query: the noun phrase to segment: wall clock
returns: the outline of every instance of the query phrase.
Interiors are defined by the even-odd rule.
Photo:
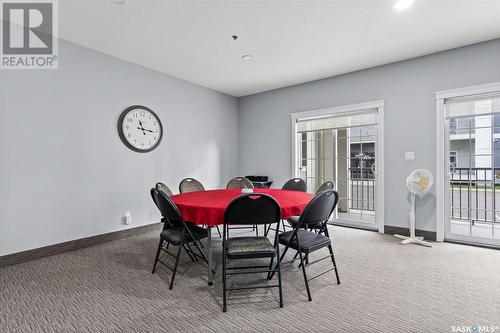
[[[139,105],[135,105],[127,108],[122,112],[118,120],[117,128],[121,140],[127,147],[134,151],[144,153],[149,152],[157,148],[161,141],[163,133],[163,130],[161,122],[158,116],[150,109],[144,106]]]

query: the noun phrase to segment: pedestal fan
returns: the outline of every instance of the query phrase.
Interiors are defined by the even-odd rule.
[[[411,194],[410,200],[409,221],[410,236],[394,235],[396,237],[402,239],[401,244],[410,244],[412,243],[430,247],[432,246],[430,243],[423,241],[423,237],[416,237],[415,233],[416,213],[416,207],[415,203],[417,194],[420,198],[427,193],[431,187],[433,183],[433,177],[430,171],[423,169],[416,169],[407,177],[406,182],[407,187]]]

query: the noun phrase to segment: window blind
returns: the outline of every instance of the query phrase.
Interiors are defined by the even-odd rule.
[[[339,129],[353,127],[357,127],[375,125],[377,124],[377,116],[378,114],[377,109],[370,109],[357,112],[352,112],[332,115],[330,116],[316,118],[302,119],[297,120],[297,133],[334,129]]]
[[[500,113],[500,94],[485,94],[483,95],[476,95],[464,97],[446,99],[445,104],[446,118],[472,117],[475,116],[488,115],[496,113]]]

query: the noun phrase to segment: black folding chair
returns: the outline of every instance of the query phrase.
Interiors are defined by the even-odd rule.
[[[269,195],[257,193],[250,193],[241,195],[230,202],[225,211],[223,233],[223,311],[226,312],[226,298],[228,290],[237,290],[275,287],[279,288],[279,303],[281,308],[283,306],[282,287],[281,271],[279,259],[280,251],[279,253],[278,232],[273,243],[265,236],[239,237],[228,237],[228,225],[252,225],[276,223],[278,229],[281,216],[281,209],[277,201]],[[268,275],[274,271],[278,271],[278,284],[268,285],[270,284],[226,288],[226,284],[228,275],[264,273]],[[270,259],[270,265],[227,267],[227,260],[257,259],[255,258],[265,258]],[[275,256],[277,260],[277,265],[273,271],[273,262]]]
[[[230,180],[227,184],[226,189],[240,189],[240,190],[245,188],[248,189],[254,189],[254,185],[251,181],[244,177],[235,177]],[[230,229],[251,229],[251,230],[256,232],[256,236],[258,236],[259,232],[258,233],[258,228],[255,224],[251,227],[234,227]]]
[[[307,185],[305,181],[303,179],[299,178],[294,178],[289,180],[283,185],[282,189],[285,190],[291,190],[298,191],[307,192]]]
[[[193,178],[185,178],[180,182],[179,187],[179,192],[182,193],[187,193],[197,191],[204,191],[205,189],[202,183],[199,181]],[[218,226],[216,226],[217,232],[218,230],[219,237],[222,237],[221,234],[220,230]]]
[[[294,262],[299,255],[299,257],[305,283],[309,301],[312,301],[309,285],[309,281],[329,272],[334,269],[336,275],[337,283],[340,284],[339,276],[327,227],[327,222],[338,202],[338,193],[333,190],[326,190],[316,195],[306,207],[301,215],[295,228],[291,231],[287,231],[279,234],[279,243],[286,246],[279,260],[281,262],[289,248],[293,249],[297,252],[291,262]],[[309,279],[306,272],[306,267],[328,258],[332,258],[333,268],[327,270]],[[329,255],[309,263],[309,254],[325,247],[327,247],[330,253]],[[322,225],[320,232],[316,233],[303,228],[309,224],[317,225],[318,223]],[[268,275],[269,280],[273,277],[274,271]]]
[[[317,189],[315,193],[316,195],[321,193],[322,192],[330,189],[334,189],[334,185],[332,181],[328,181],[326,182],[325,182]],[[319,223],[315,225],[312,224],[306,225],[303,224],[303,228],[307,228],[312,231],[320,231],[323,224]],[[291,216],[287,221],[289,225],[293,228],[295,228],[297,224],[300,217],[301,216]]]
[[[203,185],[197,180],[193,178],[185,178],[180,182],[179,187],[179,192],[182,193],[186,193],[196,191],[204,191],[205,189]]]
[[[169,288],[172,289],[176,273],[182,248],[186,251],[188,255],[193,262],[203,259],[208,265],[208,261],[202,250],[200,240],[208,237],[208,230],[191,223],[187,223],[183,220],[182,215],[175,204],[165,193],[152,187],[151,192],[152,198],[162,215],[163,229],[160,235],[160,239],[152,271],[153,275],[156,269],[157,263],[160,262],[172,271],[172,275]],[[160,254],[162,250],[171,256],[175,258],[175,264],[173,268],[159,259]],[[170,244],[178,247],[176,254],[169,252],[168,248]],[[197,248],[199,254],[194,251],[190,244]],[[166,241],[166,247],[163,246]]]
[[[155,188],[164,193],[169,197],[171,197],[173,194],[169,187],[163,183],[159,182],[155,184]]]
[[[282,190],[291,190],[296,191],[307,192],[307,185],[305,181],[303,179],[299,178],[293,178],[289,180],[283,185]],[[277,232],[277,230],[272,229],[270,224],[266,230],[266,226],[264,226],[264,233],[266,237],[271,229]],[[285,221],[282,221],[283,231],[285,231],[286,230]]]
[[[230,180],[227,184],[226,188],[229,189],[243,189],[245,188],[250,189],[254,189],[254,185],[251,181],[244,177],[235,177]]]

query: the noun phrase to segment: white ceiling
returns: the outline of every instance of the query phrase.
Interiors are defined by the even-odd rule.
[[[395,0],[263,1],[212,1],[124,0],[124,4],[117,4],[111,0],[59,0],[59,33],[62,38],[141,65],[235,96],[241,96],[363,69],[500,37],[500,0],[415,0],[414,6],[404,11],[396,11],[393,7]],[[253,60],[241,61],[241,55],[252,54]],[[230,37],[234,34],[240,37],[235,41]]]

